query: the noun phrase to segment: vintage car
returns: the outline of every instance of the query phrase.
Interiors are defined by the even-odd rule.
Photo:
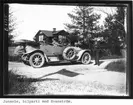
[[[67,45],[61,45],[63,46],[59,45],[53,44],[52,43],[48,44],[43,43],[38,47],[32,47],[27,45],[26,47],[26,51],[22,56],[22,60],[24,63],[29,65],[35,68],[39,68],[43,66],[44,66],[49,63],[53,63],[58,62],[58,63],[64,61],[69,61],[73,63],[74,62],[80,62],[84,64],[89,64],[91,60],[90,50],[88,49],[82,49],[78,47]]]

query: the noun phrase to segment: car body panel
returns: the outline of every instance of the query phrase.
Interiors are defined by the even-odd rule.
[[[64,47],[60,46],[48,45],[41,45],[40,48],[40,50],[44,52],[47,56],[60,55],[62,55],[63,50],[67,47],[66,46],[62,46]]]
[[[86,50],[80,50],[77,54],[77,58],[78,56],[77,60],[80,60],[84,52],[89,52],[90,54],[90,50],[88,49],[84,49]]]
[[[29,56],[28,57],[32,54],[36,52],[40,52],[43,53],[43,54],[45,58],[47,63],[49,61],[46,55],[42,50],[33,48],[34,49],[29,50],[31,49],[26,49],[26,53],[24,55],[23,53],[22,60],[26,60],[25,56]],[[28,61],[28,58],[27,59]]]
[[[39,50],[39,48],[37,48],[30,46],[26,46],[26,53],[30,53],[36,51],[34,50]]]

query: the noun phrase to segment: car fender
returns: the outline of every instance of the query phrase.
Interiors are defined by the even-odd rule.
[[[80,50],[77,54],[77,58],[78,56],[77,60],[80,60],[84,52],[89,52],[90,54],[90,50],[89,49],[85,50],[87,49],[83,50]]]
[[[44,52],[38,49],[35,49],[31,51],[26,51],[28,52],[24,54],[30,55],[36,52],[44,53],[43,54],[46,60],[46,62],[48,62],[48,58]]]

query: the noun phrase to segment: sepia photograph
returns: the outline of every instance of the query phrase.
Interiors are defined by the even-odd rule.
[[[8,77],[7,81],[8,85],[6,92],[4,92],[4,95],[9,96],[50,96],[117,96],[129,96],[129,70],[127,66],[128,30],[128,5],[124,4],[114,5],[91,5],[86,3],[85,5],[73,4],[29,4],[9,3],[5,5],[6,9],[4,16],[4,31],[9,34],[7,35],[8,47],[8,69],[7,71]]]

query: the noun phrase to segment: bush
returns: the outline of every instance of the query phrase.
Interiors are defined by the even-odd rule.
[[[109,71],[123,72],[125,72],[126,68],[126,66],[125,68],[126,64],[125,60],[120,60],[118,61],[109,63],[105,68],[106,69]]]
[[[14,51],[16,47],[14,46],[10,47],[8,47],[8,60],[11,61],[21,62],[21,55],[16,55],[15,56]]]
[[[10,56],[14,56],[14,51],[16,47],[15,46],[12,46],[8,47],[8,55]]]
[[[32,79],[33,78],[28,78],[25,76],[18,75],[13,72],[10,70],[8,73],[8,78],[9,76],[8,81],[8,87],[9,91],[8,89],[8,94],[23,94],[30,93],[34,93],[36,88],[32,86],[31,87]]]
[[[8,59],[10,61],[22,62],[21,57],[22,56],[10,56],[9,54]]]

